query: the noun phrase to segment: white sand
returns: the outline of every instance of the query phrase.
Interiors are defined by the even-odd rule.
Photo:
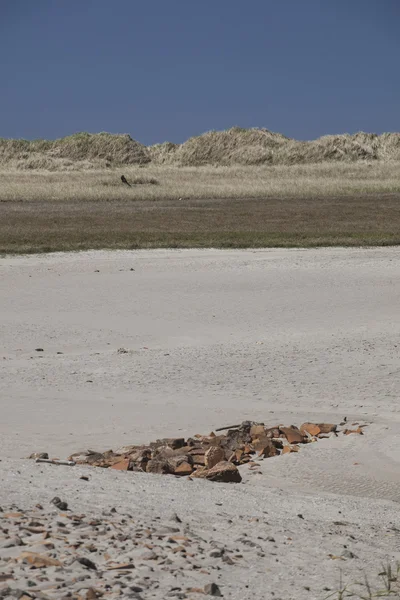
[[[275,526],[297,540],[300,547],[278,550],[285,567],[271,558],[264,575],[245,589],[242,576],[229,598],[323,598],[325,581],[333,585],[341,567],[350,578],[386,557],[400,558],[400,534],[390,529],[397,524],[400,493],[399,385],[400,381],[400,249],[326,249],[322,250],[94,252],[6,258],[0,261],[1,286],[0,387],[1,408],[0,431],[0,504],[9,500],[27,504],[73,492],[77,505],[85,504],[85,486],[77,485],[77,470],[44,467],[16,460],[36,450],[64,457],[76,450],[88,448],[101,450],[169,435],[202,433],[246,419],[299,424],[305,420],[338,422],[346,415],[350,421],[372,422],[365,435],[324,441],[305,447],[299,454],[263,461],[263,475],[245,475],[245,486],[185,482],[163,477],[103,472],[93,475],[89,495],[97,495],[96,506],[142,506],[146,497],[146,510],[162,514],[176,503],[180,511],[209,528],[218,520],[216,498],[223,497],[224,509],[238,528],[238,513],[249,517],[266,510]],[[339,561],[328,559],[328,546],[336,556],[349,540],[358,559]],[[346,535],[328,533],[334,520],[350,521]],[[133,500],[129,491],[133,478],[141,491]],[[275,586],[275,597],[266,593],[266,584]],[[308,578],[312,591],[305,597],[304,586]],[[347,536],[351,532],[363,540],[359,544]]]

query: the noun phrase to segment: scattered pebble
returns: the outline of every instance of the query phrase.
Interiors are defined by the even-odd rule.
[[[141,519],[119,514],[114,510],[104,511],[99,518],[71,512],[58,514],[55,518],[51,509],[38,505],[27,511],[11,506],[1,513],[0,530],[0,598],[10,598],[46,600],[84,600],[124,598],[156,598],[160,600],[167,597],[187,599],[191,593],[221,597],[222,593],[218,585],[210,580],[210,573],[219,578],[222,567],[234,570],[240,567],[247,573],[247,567],[244,561],[240,562],[235,548],[211,539],[206,539],[182,524],[180,519],[175,513],[172,517],[177,526],[168,526],[156,519],[145,522]],[[56,496],[51,503],[58,507],[68,504]]]

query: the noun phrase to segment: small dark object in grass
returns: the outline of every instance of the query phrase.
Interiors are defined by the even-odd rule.
[[[130,187],[131,187],[131,185],[127,180],[123,174],[121,177],[121,180],[122,182]]]

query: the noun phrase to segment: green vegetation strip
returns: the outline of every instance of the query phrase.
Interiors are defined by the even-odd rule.
[[[144,201],[81,202],[77,201],[49,202],[0,202],[0,253],[5,254],[102,249],[175,248],[240,248],[400,245],[400,194],[346,197],[241,199]]]

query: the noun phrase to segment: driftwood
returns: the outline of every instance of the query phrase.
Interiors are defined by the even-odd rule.
[[[216,432],[222,431],[226,430],[239,428],[242,425],[240,424],[235,424],[237,425],[232,425],[219,428],[215,429]]]
[[[59,465],[70,466],[74,466],[77,464],[73,461],[66,460],[50,459],[38,458],[34,461],[37,463],[43,463]]]

